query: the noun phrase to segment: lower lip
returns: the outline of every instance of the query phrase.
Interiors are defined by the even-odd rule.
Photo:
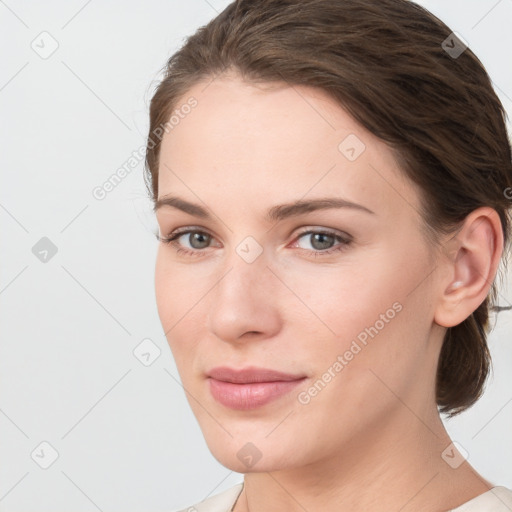
[[[230,408],[240,410],[250,410],[264,405],[288,393],[305,380],[305,378],[299,380],[289,381],[263,382],[243,384],[231,383],[209,378],[211,393],[216,400],[222,404]]]

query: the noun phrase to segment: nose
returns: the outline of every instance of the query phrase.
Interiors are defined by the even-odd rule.
[[[267,265],[267,261],[263,253],[250,263],[234,251],[226,270],[220,278],[211,293],[207,318],[207,329],[217,337],[225,341],[236,343],[258,335],[261,339],[274,336],[279,331],[282,321],[278,299],[279,295],[278,287],[282,285]]]

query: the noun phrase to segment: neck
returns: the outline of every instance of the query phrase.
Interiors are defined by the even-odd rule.
[[[455,470],[440,456],[452,442],[436,410],[426,418],[420,418],[405,407],[401,407],[394,420],[385,425],[381,424],[363,433],[329,457],[304,466],[291,469],[245,474],[244,487],[234,509],[235,512],[266,512],[271,509],[286,512],[300,512],[318,510],[325,512],[361,512],[369,510],[411,512],[443,512],[457,507],[488,490],[492,487],[465,461]]]

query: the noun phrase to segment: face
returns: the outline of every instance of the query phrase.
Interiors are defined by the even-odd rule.
[[[225,466],[242,473],[290,468],[312,464],[361,447],[385,425],[391,427],[402,418],[406,407],[434,406],[433,388],[439,345],[432,328],[435,266],[429,246],[422,235],[418,192],[397,167],[390,148],[359,125],[344,109],[319,90],[300,86],[250,86],[235,75],[225,75],[209,83],[205,81],[191,88],[176,108],[193,96],[198,103],[162,139],[159,173],[159,199],[178,198],[198,206],[195,210],[164,204],[156,210],[161,238],[175,238],[158,246],[155,281],[158,312],[190,404],[213,455]],[[221,365],[236,369],[255,367],[270,369],[303,378],[287,384],[222,384],[209,377],[210,370]],[[311,204],[300,208],[281,207],[299,202]],[[339,201],[320,203],[321,198]]]

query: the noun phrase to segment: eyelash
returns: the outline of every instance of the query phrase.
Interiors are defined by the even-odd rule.
[[[212,236],[202,230],[187,229],[179,230],[172,233],[167,237],[161,237],[157,234],[155,234],[158,241],[172,246],[177,253],[194,257],[204,255],[204,250],[202,249],[189,250],[182,247],[176,242],[178,238],[185,234],[198,233],[211,237]],[[307,230],[298,234],[296,238],[297,240],[306,235],[315,234],[319,234],[331,236],[340,241],[341,241],[341,245],[330,249],[322,250],[317,250],[299,249],[308,253],[312,253],[315,257],[324,256],[343,251],[350,245],[352,241],[350,237],[343,237],[329,230]]]

